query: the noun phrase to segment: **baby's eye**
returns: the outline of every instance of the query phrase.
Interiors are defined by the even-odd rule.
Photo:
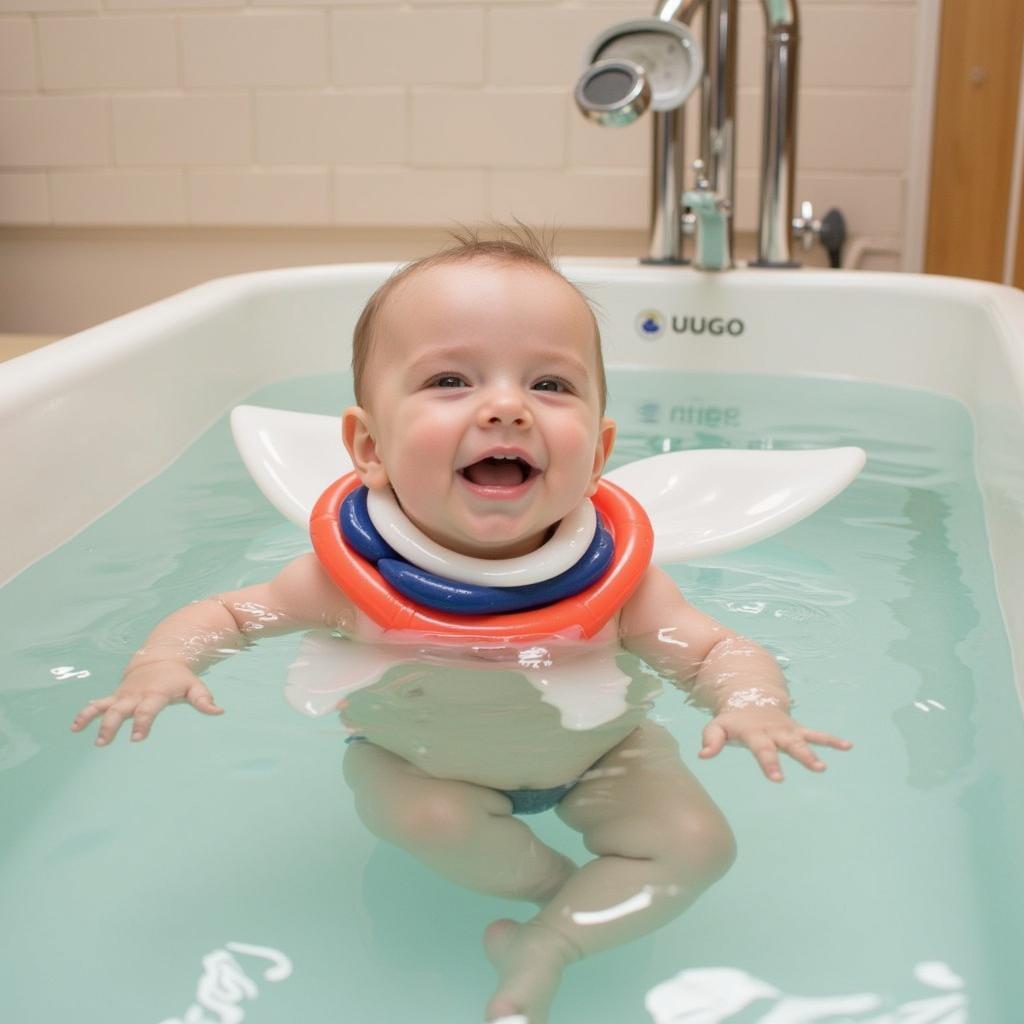
[[[457,374],[445,374],[435,377],[429,384],[434,387],[451,388],[456,388],[468,386],[465,380]]]
[[[534,384],[534,389],[556,393],[563,393],[571,390],[570,386],[567,382],[557,378],[550,377],[541,379]]]

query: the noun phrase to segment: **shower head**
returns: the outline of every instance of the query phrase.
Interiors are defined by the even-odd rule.
[[[613,58],[595,62],[586,69],[576,85],[575,98],[579,108],[587,118],[606,126],[618,126],[632,123],[649,107],[652,94],[651,87],[641,66],[631,61]]]
[[[648,106],[655,111],[667,111],[682,105],[698,85],[703,71],[703,60],[695,39],[685,26],[675,21],[665,21],[658,18],[644,18],[624,22],[610,28],[597,37],[587,51],[583,73],[576,87],[576,101],[584,115],[603,124],[627,124],[636,119]]]

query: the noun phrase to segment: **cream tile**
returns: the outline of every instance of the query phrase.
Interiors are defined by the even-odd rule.
[[[556,85],[573,89],[583,65],[585,52],[589,43],[605,29],[623,20],[637,17],[637,9],[620,3],[606,6],[539,9],[513,7],[496,9],[490,13],[488,29],[489,64],[487,80],[494,85]]]
[[[759,186],[759,176],[752,171],[746,171],[738,170],[735,179],[735,191],[734,230],[739,232],[756,231],[758,226]]]
[[[227,8],[241,8],[245,6],[245,0],[103,0],[104,8],[111,10],[165,10],[169,11],[202,9],[217,10]],[[279,7],[283,0],[278,0]]]
[[[901,236],[904,228],[905,206],[905,181],[901,175],[852,176],[848,175],[816,175],[809,173],[797,176],[796,201],[810,200],[813,204],[816,217],[821,218],[829,209],[839,208],[847,222],[847,230],[852,235]]]
[[[43,17],[37,20],[42,84],[48,89],[174,88],[178,83],[177,35],[175,19],[170,17],[102,17],[82,18]]]
[[[914,7],[883,4],[872,6],[809,6],[803,14],[803,28],[801,78],[806,86],[856,86],[878,88],[910,87],[913,83],[914,49],[917,13]]]
[[[893,273],[903,270],[903,246],[899,245],[899,251],[894,253],[884,252],[877,252],[869,249],[864,254],[858,264],[854,269],[867,271]]]
[[[336,164],[403,163],[407,158],[407,105],[405,91],[387,90],[314,94],[272,93],[255,96],[258,162],[272,164]]]
[[[485,172],[477,170],[377,169],[340,169],[335,172],[335,222],[349,226],[376,226],[421,227],[448,225],[456,221],[479,222],[487,216]]]
[[[807,90],[801,96],[797,134],[797,166],[805,171],[903,171],[909,159],[909,134],[912,98],[908,92],[815,91]],[[740,92],[737,114],[737,166],[747,171],[760,167],[761,102],[759,94]]]
[[[875,9],[903,6],[913,6],[922,0],[855,0],[862,6]],[[800,0],[799,5],[800,9],[822,6],[833,6],[845,4],[849,4],[852,0]],[[758,8],[762,5],[764,0],[740,0],[741,4]],[[931,0],[924,0],[925,3]]]
[[[838,86],[876,88],[909,87],[912,83],[917,11],[915,5],[892,2],[801,6],[800,88]],[[763,80],[764,17],[760,7],[745,6],[740,10],[739,55],[739,87],[761,87]]]
[[[91,11],[98,10],[100,6],[100,0],[0,0],[0,13],[27,13]]]
[[[482,9],[471,7],[461,10],[357,9],[331,12],[331,27],[333,46],[333,76],[336,83],[349,86],[479,84],[484,80],[484,17]]]
[[[51,220],[47,181],[44,173],[8,173],[0,173],[0,223],[7,225],[49,224]]]
[[[576,0],[574,5],[586,8],[606,9],[618,7],[627,12],[625,16],[634,18],[651,16],[654,8],[648,0]]]
[[[802,98],[799,118],[797,166],[805,171],[820,170],[851,171],[901,171],[908,166],[911,117],[911,95],[903,92],[837,93],[806,92]]]
[[[649,202],[649,179],[641,172],[541,171],[494,171],[491,178],[491,215],[503,220],[516,217],[528,223],[541,223],[559,228],[645,228],[648,222]]]
[[[420,164],[488,167],[551,167],[560,165],[564,160],[566,107],[564,90],[525,90],[473,91],[424,90],[413,92],[413,161]]]
[[[586,119],[578,109],[574,99],[570,96],[567,103],[568,149],[568,163],[575,167],[647,169],[651,158],[653,118],[645,116],[628,126],[604,127]]]
[[[423,6],[438,7],[442,6],[455,7],[466,7],[479,6],[482,0],[406,0],[414,7]],[[558,2],[558,0],[484,0],[489,7],[498,7],[506,4],[523,5],[533,7],[550,6],[552,2]]]
[[[0,97],[0,166],[13,167],[39,166],[105,165],[110,161],[109,141],[109,104],[107,99],[99,97],[26,97]]]
[[[182,164],[189,165],[245,163],[251,159],[251,118],[249,97],[241,95],[145,97],[114,97],[112,101],[116,163],[123,165],[151,165]]]
[[[737,88],[759,88],[763,85],[765,59],[764,55],[765,33],[763,10],[759,2],[756,6],[743,3],[740,7],[737,40],[738,52],[737,75]]]
[[[807,199],[813,203],[815,216],[821,218],[830,208],[839,208],[845,218],[849,235],[898,236],[902,234],[904,213],[904,181],[901,175],[869,175],[817,174],[807,172],[799,173],[795,189],[795,214],[799,212],[799,204]],[[737,173],[736,229],[742,231],[757,231],[759,177],[752,170]]]
[[[190,170],[190,219],[193,224],[216,225],[321,225],[330,223],[330,175],[326,169],[262,170]]]
[[[113,171],[52,173],[50,177],[54,223],[65,225],[168,225],[186,223],[184,177],[181,171],[134,171]]]
[[[184,80],[187,88],[203,88],[315,86],[327,83],[327,24],[324,12],[277,13],[251,11],[243,13],[204,15],[187,15],[181,19]]]
[[[30,91],[36,88],[36,73],[34,45],[33,22],[27,18],[0,18],[0,91]]]
[[[762,100],[760,91],[741,90],[737,97],[736,124],[736,169],[750,170],[759,169],[761,160],[762,106]]]

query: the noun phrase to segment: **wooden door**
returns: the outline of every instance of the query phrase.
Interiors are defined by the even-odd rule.
[[[1009,214],[1024,24],[1024,0],[943,0],[939,62],[937,78],[925,271],[995,281],[1002,281]],[[1019,286],[1024,276],[1024,232],[1017,231],[1016,279]]]
[[[1022,180],[1021,186],[1020,205],[1018,209],[1022,212],[1018,215],[1017,228],[1017,241],[1015,253],[1014,271],[1012,281],[1017,288],[1024,289],[1024,225],[1022,221],[1024,217],[1024,180]]]

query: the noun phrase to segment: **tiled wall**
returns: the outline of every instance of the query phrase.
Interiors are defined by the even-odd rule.
[[[654,0],[368,0],[362,3],[301,0],[0,0],[0,224],[78,226],[171,225],[421,227],[507,216],[582,229],[641,229],[647,220],[649,118],[625,129],[601,129],[582,120],[570,98],[586,41],[616,20],[651,14]],[[917,6],[935,0],[802,0],[803,59],[799,136],[799,197],[843,208],[854,232],[899,240],[903,230]],[[762,15],[760,2],[742,0],[737,227],[753,230],[756,215],[755,172],[759,158]]]

